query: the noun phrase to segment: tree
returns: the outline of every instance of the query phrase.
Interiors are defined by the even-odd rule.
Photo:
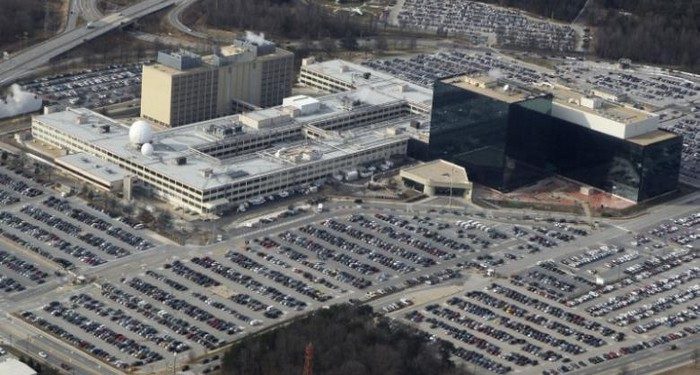
[[[356,51],[358,48],[358,42],[356,37],[355,37],[350,34],[349,34],[342,38],[340,42],[343,49],[351,51]]]
[[[377,51],[382,52],[386,51],[388,48],[388,43],[385,37],[383,36],[378,36],[377,38],[376,36],[374,46]]]
[[[321,41],[321,48],[325,53],[329,55],[336,51],[337,47],[336,40],[328,38],[326,38]]]
[[[154,218],[152,214],[148,210],[142,209],[138,214],[136,218],[139,222],[146,224],[151,224],[154,220]]]
[[[172,228],[173,226],[173,218],[171,214],[167,211],[163,210],[160,210],[156,216],[155,219],[155,225],[160,229],[167,230]]]

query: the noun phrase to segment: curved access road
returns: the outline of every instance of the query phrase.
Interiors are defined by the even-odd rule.
[[[188,35],[198,38],[204,39],[208,39],[209,37],[207,34],[193,30],[189,27],[182,23],[181,18],[184,11],[190,6],[200,0],[184,0],[172,10],[167,14],[168,21],[171,25],[180,31]]]

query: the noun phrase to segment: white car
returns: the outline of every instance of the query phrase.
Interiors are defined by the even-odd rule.
[[[41,351],[38,354],[40,357],[46,359],[48,356],[45,352]]]

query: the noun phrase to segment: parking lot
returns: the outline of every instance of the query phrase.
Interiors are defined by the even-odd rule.
[[[150,249],[157,245],[154,241],[127,224],[114,220],[105,214],[89,207],[75,199],[68,200],[55,197],[42,186],[25,177],[4,168],[0,168],[0,191],[10,193],[15,199],[7,203],[0,214],[0,234],[6,244],[28,250],[32,255],[54,264],[58,269],[75,270],[105,264],[106,262]]]
[[[24,90],[37,94],[46,102],[52,102],[67,106],[77,106],[89,108],[95,108],[140,98],[141,80],[141,67],[143,62],[133,64],[115,64],[99,69],[88,69],[73,73],[63,73],[56,75],[37,79],[22,84]]]
[[[560,374],[582,369],[674,342],[700,332],[697,318],[700,306],[696,299],[700,295],[698,255],[694,247],[683,244],[698,223],[697,212],[677,217],[638,233],[628,233],[596,245],[592,245],[561,255],[550,251],[552,257],[516,272],[507,279],[492,279],[481,277],[470,280],[470,290],[419,306],[412,307],[395,315],[423,330],[432,337],[452,342],[456,346],[452,354],[466,362],[467,366],[478,371],[498,373],[521,372],[549,374]],[[512,227],[517,237],[532,243],[533,236],[524,231],[534,229],[541,234],[535,226],[531,228]],[[557,227],[561,234],[543,236],[566,242],[567,225],[559,223]],[[512,246],[507,252],[515,253]]]
[[[398,26],[410,29],[432,32],[440,31],[449,35],[457,35],[469,37],[473,43],[486,43],[493,37],[500,46],[509,47],[547,49],[557,51],[572,51],[576,49],[577,30],[568,25],[553,23],[527,16],[523,12],[511,9],[492,6],[474,1],[448,0],[406,0],[398,16]]]
[[[531,84],[541,82],[547,79],[547,73],[543,70],[538,70],[519,61],[496,53],[474,50],[456,49],[442,50],[432,54],[420,54],[404,58],[400,57],[388,59],[368,60],[362,64],[378,70],[383,71],[411,82],[431,88],[435,79],[461,74],[491,73],[494,77],[507,79],[526,84]]]
[[[145,263],[135,269],[110,273],[100,280],[100,287],[90,286],[76,293],[16,312],[26,321],[72,345],[90,353],[107,363],[122,369],[165,366],[176,353],[181,358],[194,358],[217,349],[243,336],[329,304],[375,298],[419,285],[435,285],[461,279],[464,269],[485,264],[498,268],[511,260],[502,256],[491,257],[501,262],[489,263],[488,259],[478,257],[502,252],[518,243],[527,244],[530,237],[521,239],[510,232],[512,226],[477,217],[472,219],[440,218],[436,215],[403,215],[382,211],[375,211],[307,221],[282,228],[262,237],[255,236],[234,241],[237,245],[221,243],[198,255],[185,257],[170,256],[166,262]],[[68,212],[63,200],[53,199],[41,206],[42,211]],[[548,228],[555,242],[557,223],[539,222],[537,227]],[[62,222],[53,222],[63,231],[73,232],[74,228]],[[535,231],[534,227],[523,225],[521,230]],[[202,364],[203,369],[216,367]],[[74,210],[68,217],[76,217]]]
[[[679,117],[662,123],[660,128],[683,136],[683,146],[681,158],[681,162],[680,179],[695,186],[700,186],[700,113],[697,112],[700,108],[695,108],[696,113]]]

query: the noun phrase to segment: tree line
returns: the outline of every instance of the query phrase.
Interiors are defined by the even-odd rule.
[[[30,39],[35,37],[44,30],[45,0],[0,0],[0,46],[8,44]],[[49,30],[54,30],[60,22],[56,15],[53,11],[56,0],[49,0],[50,6],[49,18],[48,22]]]
[[[307,317],[266,333],[245,338],[231,348],[223,357],[222,375],[287,375],[302,374],[305,357],[305,348],[310,342],[314,347],[313,370],[315,374],[354,375],[467,375],[466,371],[455,367],[449,360],[448,349],[432,343],[408,327],[374,315],[370,307],[362,307],[347,305],[339,305],[317,311]]]
[[[316,3],[287,0],[203,0],[199,9],[207,24],[218,28],[263,31],[272,36],[294,39],[308,38],[309,39],[353,37],[375,35],[377,30],[376,20],[370,17],[355,17],[346,12],[334,13],[327,8]]]

